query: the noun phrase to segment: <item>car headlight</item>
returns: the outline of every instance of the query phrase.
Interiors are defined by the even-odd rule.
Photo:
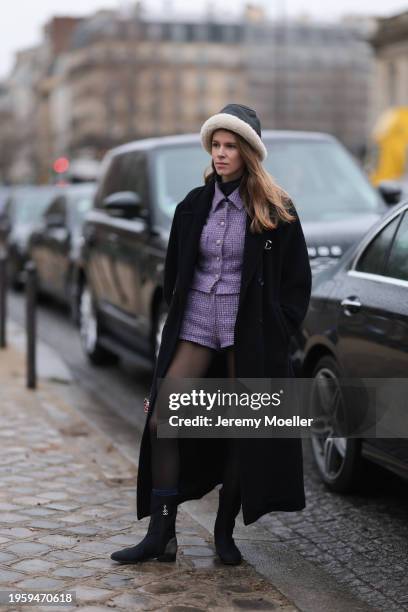
[[[320,245],[316,247],[312,246],[308,247],[308,251],[311,269],[312,273],[320,272],[321,271],[336,263],[339,258],[343,253],[343,248],[339,245],[333,245],[329,246],[325,245]]]
[[[308,247],[309,258],[324,257],[340,257],[343,253],[343,248],[339,245],[325,246],[327,245],[320,245],[316,247],[312,246]]]

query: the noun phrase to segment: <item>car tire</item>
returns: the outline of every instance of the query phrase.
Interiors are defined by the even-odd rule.
[[[79,328],[81,344],[84,352],[90,362],[94,365],[108,365],[116,362],[118,358],[113,353],[102,347],[99,341],[99,326],[97,314],[94,301],[91,291],[85,280],[81,288],[79,302]]]
[[[334,492],[349,493],[357,490],[362,486],[367,469],[367,462],[361,457],[361,438],[356,438],[331,436],[330,433],[336,433],[336,419],[341,419],[346,414],[346,402],[339,381],[341,377],[339,366],[334,358],[328,355],[320,359],[313,370],[312,377],[316,383],[311,386],[309,400],[308,415],[319,415],[316,431],[312,431],[310,441],[313,458],[320,477],[327,487]],[[322,383],[319,390],[316,381]],[[324,406],[324,411],[319,405]],[[336,417],[332,416],[335,411]]]

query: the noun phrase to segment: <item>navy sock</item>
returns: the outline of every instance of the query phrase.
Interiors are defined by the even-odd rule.
[[[157,488],[153,488],[152,491],[153,494],[159,496],[164,496],[177,495],[178,493],[178,489],[176,488],[168,489],[162,488],[164,489]]]

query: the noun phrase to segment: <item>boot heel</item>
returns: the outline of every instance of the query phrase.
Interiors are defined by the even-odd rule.
[[[176,560],[177,546],[177,540],[175,536],[168,541],[163,554],[157,557],[157,560],[161,562],[172,562]]]

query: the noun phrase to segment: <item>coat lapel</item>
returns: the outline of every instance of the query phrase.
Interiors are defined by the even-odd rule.
[[[181,212],[182,223],[181,234],[181,260],[183,267],[182,282],[187,290],[192,278],[197,257],[201,233],[210,210],[214,192],[214,182],[210,181],[199,194],[190,201],[188,207]],[[251,219],[247,213],[242,267],[239,306],[241,305],[249,283],[255,271],[258,260],[264,246],[266,236],[265,232],[252,234],[249,230]]]

